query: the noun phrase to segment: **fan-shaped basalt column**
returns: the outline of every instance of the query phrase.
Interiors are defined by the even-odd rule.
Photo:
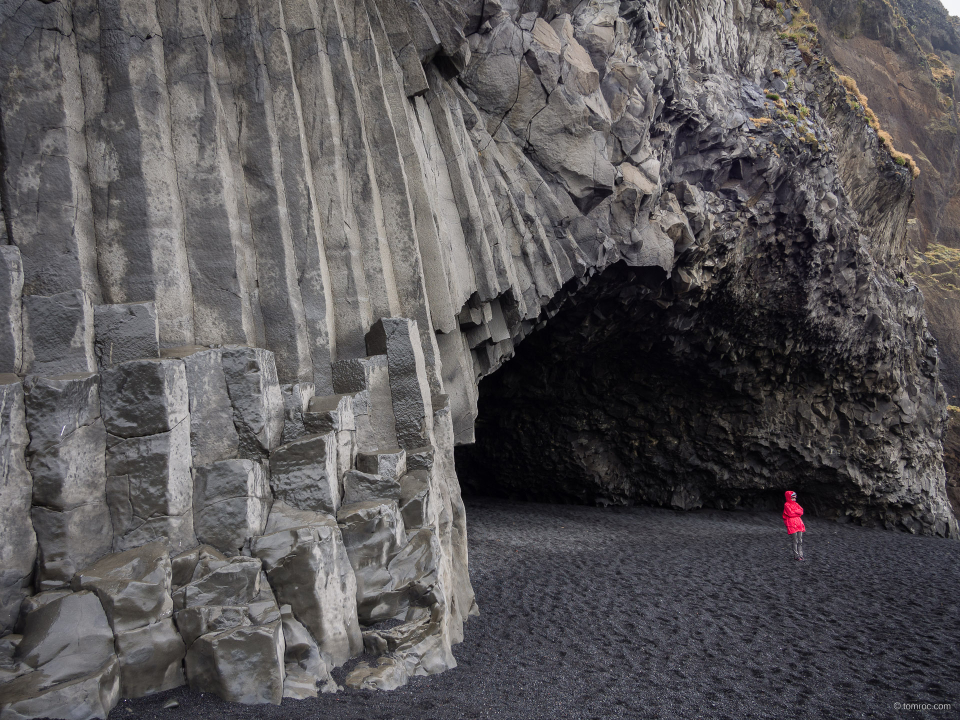
[[[0,528],[0,705],[19,716],[102,714],[122,695],[143,695],[186,682],[240,702],[272,702],[336,689],[328,670],[364,650],[385,657],[350,674],[351,686],[388,688],[451,667],[464,620],[476,610],[467,569],[466,520],[454,463],[454,446],[473,443],[480,379],[485,377],[481,440],[499,426],[498,476],[509,491],[621,502],[733,504],[782,480],[814,492],[823,506],[941,535],[957,533],[945,501],[939,443],[944,403],[919,297],[902,275],[902,238],[912,183],[845,98],[828,68],[776,36],[782,17],[764,3],[700,0],[663,6],[631,0],[521,6],[469,0],[190,0],[30,0],[0,11],[0,335],[0,443],[4,521]],[[50,617],[73,606],[86,608],[80,628],[95,644],[49,642]]]

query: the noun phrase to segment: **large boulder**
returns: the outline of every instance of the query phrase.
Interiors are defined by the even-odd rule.
[[[271,585],[280,603],[290,605],[295,615],[311,633],[326,661],[333,666],[338,666],[362,651],[362,639],[358,623],[356,602],[357,590],[356,580],[339,531],[332,518],[323,522],[284,529],[252,540],[251,552],[262,561]]]
[[[277,620],[269,624],[257,626],[239,626],[220,632],[213,632],[202,636],[192,643],[186,657],[186,669],[191,688],[204,692],[212,692],[227,701],[248,704],[281,704],[284,687],[284,639],[281,620]]]
[[[72,582],[73,590],[88,590],[94,592],[99,598],[113,630],[119,633],[143,627],[171,617],[173,610],[171,595],[172,569],[170,558],[164,543],[156,541],[141,547],[108,555],[77,573]]]

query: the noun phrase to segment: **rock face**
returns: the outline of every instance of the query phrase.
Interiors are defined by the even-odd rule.
[[[0,89],[0,320],[0,371],[20,372],[1,385],[0,628],[32,627],[28,649],[55,637],[47,608],[77,602],[112,650],[84,649],[70,675],[53,674],[59,655],[25,658],[21,675],[0,687],[0,715],[102,716],[116,700],[186,683],[237,702],[270,702],[334,689],[328,670],[365,651],[384,657],[351,673],[349,685],[387,689],[455,665],[451,649],[476,608],[467,568],[466,522],[453,451],[478,437],[473,462],[502,492],[609,502],[737,506],[793,485],[823,511],[931,534],[958,535],[947,501],[938,439],[946,408],[920,294],[901,275],[912,178],[883,147],[821,59],[783,33],[786,8],[727,0],[512,3],[447,0],[411,5],[385,0],[100,3],[93,0],[55,0],[0,9]]]

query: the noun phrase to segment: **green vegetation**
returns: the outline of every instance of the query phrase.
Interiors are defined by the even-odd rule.
[[[911,155],[896,150],[892,138],[889,133],[882,129],[875,113],[869,107],[867,98],[859,89],[855,80],[847,75],[839,75],[837,79],[847,92],[847,103],[854,112],[862,111],[869,126],[876,131],[881,143],[896,164],[909,168],[914,178],[918,177],[920,173],[919,169]]]

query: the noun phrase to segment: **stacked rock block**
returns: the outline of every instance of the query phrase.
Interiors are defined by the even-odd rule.
[[[302,698],[337,689],[328,671],[364,651],[390,655],[382,664],[350,676],[350,685],[392,687],[414,674],[437,672],[456,665],[449,647],[461,638],[461,617],[472,609],[472,597],[450,592],[460,572],[452,538],[444,541],[443,508],[453,502],[447,478],[433,472],[437,427],[416,322],[384,318],[370,332],[371,355],[350,363],[350,392],[317,397],[308,383],[280,385],[271,351],[246,347],[159,349],[153,305],[97,306],[91,314],[59,302],[44,321],[95,324],[95,333],[78,333],[96,352],[100,370],[86,354],[75,354],[69,374],[1,376],[3,477],[0,675],[0,713],[14,717],[103,717],[120,697],[138,697],[186,683],[233,701],[279,703],[283,697]],[[386,643],[372,626],[384,620],[401,620]],[[63,626],[63,617],[76,617],[75,627]]]

